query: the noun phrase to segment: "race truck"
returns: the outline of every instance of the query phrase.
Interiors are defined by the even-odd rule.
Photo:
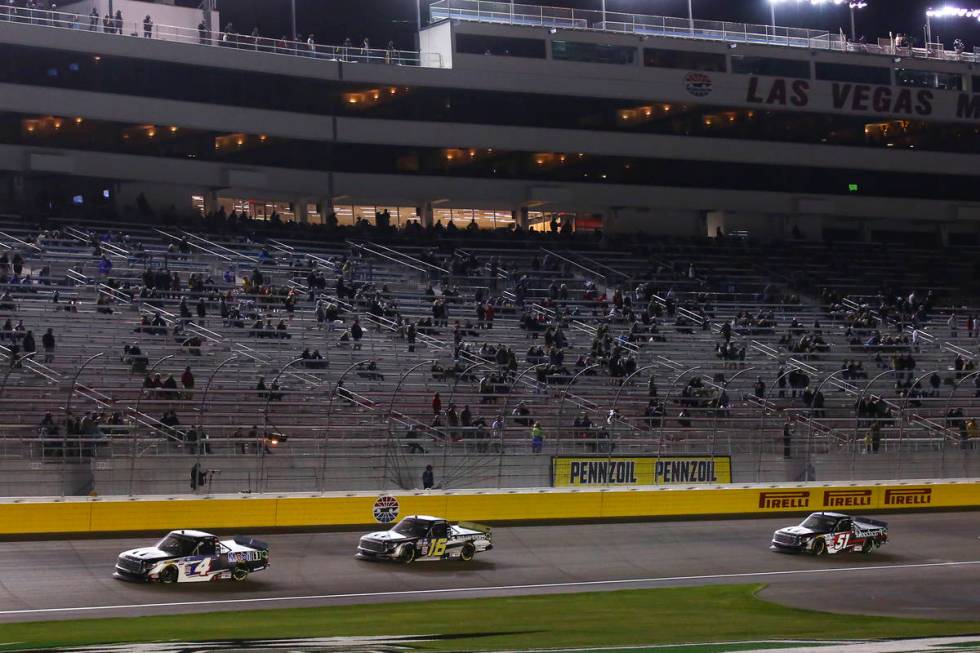
[[[265,569],[269,566],[269,548],[267,544],[249,537],[237,536],[228,540],[220,540],[216,535],[196,530],[177,530],[171,532],[153,546],[126,551],[118,556],[114,574],[116,578],[135,581],[168,583],[214,581],[227,579],[244,581],[250,573]]]
[[[849,551],[869,554],[887,542],[887,523],[864,517],[852,517],[844,514],[832,512],[819,512],[812,514],[797,526],[782,528],[774,532],[770,549],[781,551],[806,552],[818,556]]]
[[[416,560],[434,560],[457,559],[464,561],[471,561],[476,553],[493,549],[490,528],[473,524],[454,524],[442,518],[422,515],[404,517],[392,530],[372,532],[360,538],[356,556],[361,559],[392,560],[408,564]]]

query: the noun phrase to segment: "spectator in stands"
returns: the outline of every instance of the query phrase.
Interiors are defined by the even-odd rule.
[[[143,34],[144,38],[152,38],[153,22],[150,15],[148,13],[143,20]]]
[[[189,400],[193,397],[193,391],[195,383],[195,379],[190,367],[191,366],[186,366],[181,376],[181,384],[183,387],[183,398]]]
[[[765,399],[766,385],[760,375],[753,387],[754,396],[760,399]]]
[[[539,422],[535,422],[531,430],[531,447],[532,453],[537,454],[542,452],[544,437],[544,432]]]
[[[123,18],[121,10],[116,10],[115,16],[113,20],[115,33],[119,34],[123,34]]]
[[[789,415],[784,423],[783,430],[783,456],[786,460],[792,457],[792,441],[795,435],[795,427],[793,415]]]
[[[442,404],[440,394],[436,391],[433,395],[431,403],[433,414],[438,415],[441,413],[442,408]]]
[[[44,364],[48,364],[53,363],[56,343],[52,328],[48,328],[42,338],[42,346],[45,352],[44,359]]]
[[[422,475],[422,479],[423,489],[428,490],[434,488],[434,474],[433,470],[432,465],[427,465]]]
[[[28,330],[25,335],[22,341],[22,346],[25,357],[36,352],[36,344],[35,339],[31,330]]]
[[[361,350],[361,341],[365,332],[356,318],[350,328],[351,337],[353,341],[353,350]]]
[[[405,438],[407,442],[407,454],[417,453],[424,454],[425,452],[424,448],[418,443],[419,435],[418,427],[414,424],[411,424],[408,428],[406,432]]]
[[[255,388],[256,394],[259,399],[266,399],[268,391],[264,381],[264,377],[260,377],[257,383]]]
[[[176,400],[178,397],[178,387],[177,382],[173,375],[174,374],[169,374],[167,378],[163,381],[161,389],[163,398],[167,400]]]

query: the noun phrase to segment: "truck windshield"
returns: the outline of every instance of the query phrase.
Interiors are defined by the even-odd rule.
[[[190,555],[197,543],[195,539],[170,533],[156,544],[157,548],[171,555],[178,556],[185,556]]]
[[[421,520],[413,518],[404,518],[392,531],[406,537],[424,537],[427,533],[431,522]]]
[[[816,532],[831,532],[833,530],[838,518],[816,513],[809,516],[800,526]]]

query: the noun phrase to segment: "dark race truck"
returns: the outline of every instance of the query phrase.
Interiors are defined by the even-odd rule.
[[[855,517],[833,512],[820,512],[812,514],[798,525],[779,529],[773,535],[770,549],[789,552],[805,552],[818,556],[850,551],[869,554],[888,541],[887,523],[864,517]]]
[[[454,524],[442,518],[422,515],[404,517],[392,530],[372,532],[360,538],[356,556],[361,559],[392,560],[404,563],[410,563],[416,560],[435,560],[458,559],[464,561],[471,561],[476,553],[491,550],[493,546],[491,530],[487,527],[474,524]]]

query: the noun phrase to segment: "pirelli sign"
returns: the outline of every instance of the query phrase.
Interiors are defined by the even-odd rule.
[[[832,488],[766,489],[758,490],[758,501],[755,507],[759,512],[774,511],[812,511],[827,510],[851,512],[863,509],[909,509],[937,507],[939,502],[934,502],[934,488],[929,486],[894,487],[880,486],[849,488]]]
[[[678,485],[731,483],[731,462],[729,456],[696,456],[576,457],[556,457],[552,457],[552,484],[556,487],[624,485]]]

